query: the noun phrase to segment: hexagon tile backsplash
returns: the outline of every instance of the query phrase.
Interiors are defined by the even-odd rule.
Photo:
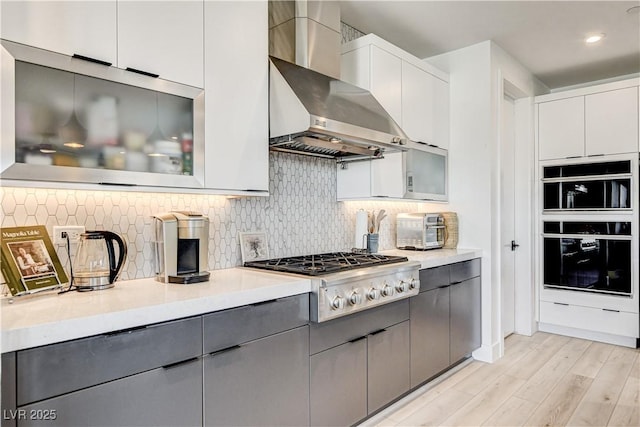
[[[270,153],[270,197],[231,198],[197,194],[176,194],[2,187],[0,191],[2,214],[1,227],[44,224],[51,236],[55,225],[84,225],[87,229],[110,230],[123,235],[128,245],[127,261],[121,280],[154,277],[151,236],[151,215],[174,210],[188,210],[201,212],[210,218],[209,269],[213,270],[241,266],[241,255],[238,233],[246,231],[262,231],[266,233],[270,258],[274,257],[349,250],[353,247],[357,209],[373,210],[386,209],[388,216],[380,229],[380,250],[392,249],[395,241],[395,215],[400,212],[427,211],[430,205],[412,202],[336,202],[336,166],[335,161],[283,153]],[[68,259],[65,246],[56,246],[58,254],[68,272]],[[435,210],[446,210],[446,205],[435,205]]]

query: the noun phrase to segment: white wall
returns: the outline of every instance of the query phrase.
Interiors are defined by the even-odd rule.
[[[458,213],[460,226],[460,247],[480,247],[483,251],[482,276],[482,347],[473,354],[476,359],[492,362],[503,355],[503,339],[501,335],[500,242],[500,150],[501,104],[505,88],[521,99],[516,106],[517,151],[516,184],[518,221],[516,225],[523,249],[518,265],[523,272],[521,282],[516,284],[516,332],[529,334],[533,331],[534,309],[532,266],[532,235],[533,145],[533,95],[547,91],[524,67],[491,41],[485,42],[427,59],[429,63],[449,73],[450,79],[450,209]]]

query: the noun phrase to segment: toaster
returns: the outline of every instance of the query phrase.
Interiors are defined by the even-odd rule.
[[[444,217],[438,213],[399,213],[396,218],[397,228],[396,248],[401,249],[424,250],[431,249],[442,248],[445,240],[445,232]]]

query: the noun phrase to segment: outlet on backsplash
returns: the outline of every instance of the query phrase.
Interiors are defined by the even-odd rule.
[[[68,236],[71,243],[77,243],[80,239],[80,235],[85,232],[85,226],[53,226],[54,244],[64,245],[67,241],[66,236]]]

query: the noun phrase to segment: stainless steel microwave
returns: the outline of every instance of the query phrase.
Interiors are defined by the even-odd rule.
[[[403,165],[404,187],[405,191],[404,198],[408,199],[448,201],[448,154],[447,150],[425,144],[410,142],[408,145],[408,150],[402,153],[403,159]]]

